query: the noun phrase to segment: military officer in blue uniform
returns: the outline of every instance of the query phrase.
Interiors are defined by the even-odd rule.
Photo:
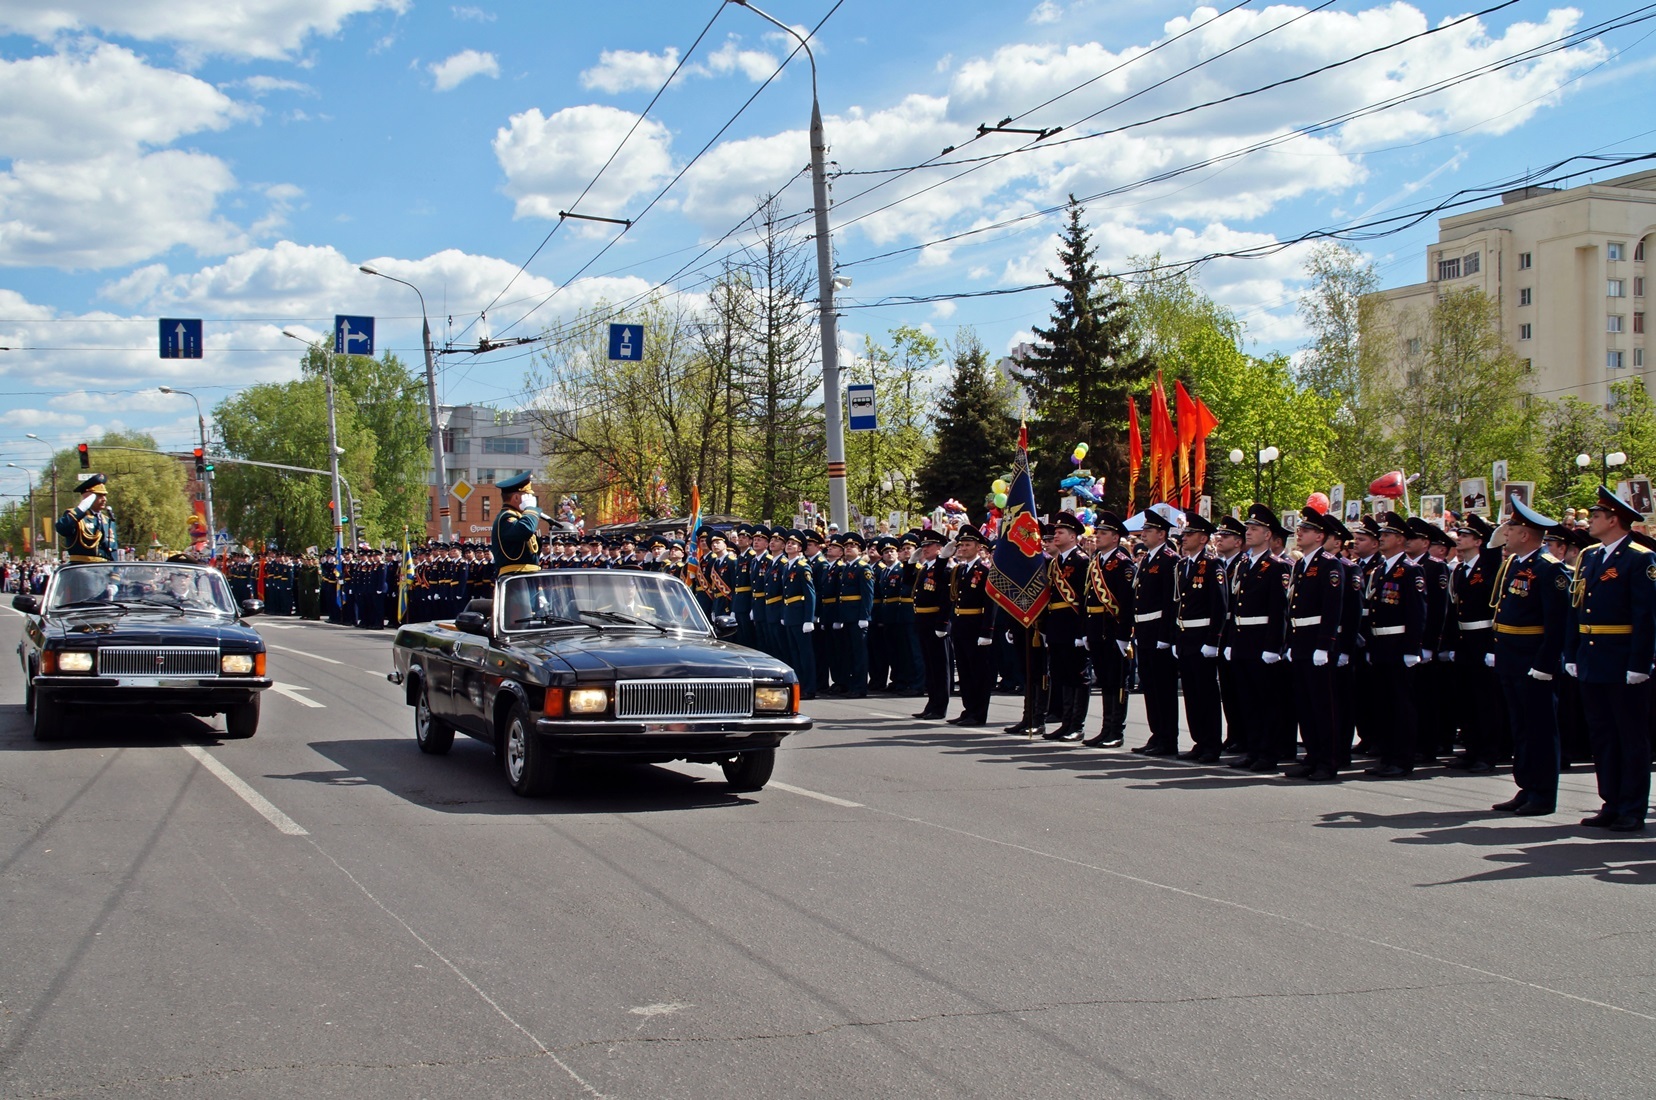
[[[1084,595],[1088,654],[1101,697],[1102,716],[1098,733],[1083,743],[1095,747],[1117,747],[1123,745],[1127,702],[1126,677],[1133,626],[1135,562],[1119,543],[1127,531],[1119,515],[1101,509],[1094,517],[1094,552],[1090,558]]]
[[[1443,649],[1455,673],[1451,689],[1456,698],[1488,700],[1499,693],[1499,681],[1493,665],[1486,661],[1494,649],[1493,608],[1497,599],[1496,579],[1504,559],[1501,548],[1488,545],[1493,528],[1476,513],[1467,513],[1452,526],[1459,556],[1449,567],[1448,610]],[[1458,712],[1462,752],[1445,766],[1481,775],[1494,769],[1503,732],[1497,725],[1500,708],[1489,705],[1452,708]]]
[[[911,591],[915,632],[923,663],[923,689],[927,700],[922,711],[914,714],[917,719],[945,720],[951,681],[951,667],[947,639],[952,608],[947,599],[947,562],[940,558],[941,548],[947,544],[947,538],[937,529],[927,529],[919,535],[920,562],[916,563]]]
[[[1230,762],[1236,768],[1263,773],[1276,770],[1282,750],[1273,718],[1280,700],[1273,699],[1265,669],[1281,664],[1287,642],[1291,576],[1313,568],[1317,573],[1294,595],[1300,602],[1294,613],[1306,616],[1314,601],[1319,611],[1325,599],[1330,561],[1325,561],[1322,546],[1324,516],[1307,507],[1297,537],[1305,556],[1292,568],[1286,560],[1271,553],[1271,537],[1278,522],[1269,508],[1255,503],[1247,513],[1244,536],[1245,550],[1232,564],[1230,613],[1224,637],[1224,658],[1234,671],[1239,711],[1244,720],[1242,757]],[[1303,668],[1295,666],[1295,696],[1305,708],[1320,709],[1332,727],[1332,664],[1325,651],[1321,667],[1310,663],[1312,629],[1307,630],[1301,644],[1307,658]],[[1309,748],[1313,738],[1303,712],[1301,718]],[[1337,616],[1326,628],[1331,638],[1337,627]]]
[[[875,589],[874,568],[863,556],[864,544],[862,536],[855,532],[847,532],[842,537],[844,549],[839,565],[837,617],[839,639],[846,671],[845,690],[849,698],[866,698],[869,687],[869,634]]]
[[[541,516],[528,473],[497,483],[502,496],[502,506],[493,523],[491,548],[496,578],[537,571],[540,547],[538,533]]]
[[[1178,668],[1171,649],[1176,636],[1176,583],[1180,558],[1167,540],[1172,523],[1160,513],[1150,509],[1143,514],[1141,537],[1145,550],[1135,577],[1134,645],[1149,733],[1147,742],[1133,751],[1148,755],[1173,755],[1178,751],[1179,731],[1178,702]]]
[[[1047,570],[1052,592],[1040,621],[1047,648],[1049,690],[1059,709],[1060,725],[1041,736],[1048,740],[1075,742],[1082,741],[1091,688],[1086,679],[1088,661],[1085,592],[1090,557],[1079,542],[1086,525],[1071,512],[1059,512],[1053,520],[1055,554]]]
[[[107,477],[99,472],[75,485],[75,492],[84,494],[76,506],[66,510],[56,521],[55,527],[62,540],[71,563],[113,561],[118,548],[116,524],[113,512],[108,508]]]
[[[1596,502],[1589,508],[1588,531],[1599,542],[1581,553],[1571,595],[1571,608],[1564,649],[1563,670],[1578,680],[1596,767],[1602,810],[1582,821],[1582,825],[1617,832],[1636,832],[1644,829],[1650,793],[1650,716],[1653,649],[1656,645],[1656,556],[1630,536],[1631,526],[1643,516],[1602,485]]]
[[[1372,669],[1373,705],[1380,763],[1364,770],[1371,777],[1385,779],[1401,778],[1413,772],[1418,735],[1413,676],[1419,665],[1427,617],[1427,590],[1424,572],[1406,559],[1406,521],[1394,511],[1383,511],[1376,516],[1380,558],[1368,575],[1365,593],[1366,608],[1365,657]]]
[[[1196,513],[1188,513],[1181,536],[1183,555],[1178,564],[1176,595],[1177,614],[1174,651],[1185,708],[1185,714],[1194,744],[1192,749],[1178,755],[1183,759],[1205,764],[1219,763],[1222,738],[1222,712],[1218,678],[1220,645],[1229,610],[1229,589],[1223,561],[1207,547],[1216,525]]]
[[[1514,748],[1513,777],[1518,788],[1516,796],[1492,808],[1525,816],[1545,815],[1555,811],[1560,761],[1559,733],[1554,710],[1553,681],[1560,666],[1568,617],[1570,577],[1560,562],[1543,548],[1544,538],[1557,524],[1514,497],[1512,517],[1504,524],[1506,554],[1494,584],[1493,645],[1485,660],[1499,678],[1511,723]]]
[[[959,678],[962,711],[948,723],[972,728],[987,725],[987,713],[994,681],[992,657],[993,635],[993,608],[988,593],[989,566],[981,553],[985,544],[984,536],[974,524],[966,523],[956,533],[956,552],[949,567],[950,636]]]
[[[810,637],[816,630],[817,610],[812,567],[803,558],[804,534],[791,529],[785,533],[783,541],[783,557],[776,573],[780,581],[780,607],[778,629],[786,647],[784,657],[793,668],[807,697],[815,695],[807,688],[817,682],[815,656]]]

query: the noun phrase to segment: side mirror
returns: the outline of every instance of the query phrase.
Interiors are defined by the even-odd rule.
[[[239,604],[240,611],[243,616],[252,616],[257,615],[263,612],[265,608],[264,601],[257,599],[246,599]]]
[[[12,606],[15,610],[28,614],[39,614],[40,610],[39,598],[32,594],[20,594],[15,596],[12,602]]]
[[[471,611],[462,611],[455,617],[455,628],[461,632],[487,637],[489,633],[490,624],[488,619],[479,612]]]
[[[712,623],[716,637],[722,640],[726,640],[734,636],[737,631],[737,620],[734,614],[715,615],[712,619]]]

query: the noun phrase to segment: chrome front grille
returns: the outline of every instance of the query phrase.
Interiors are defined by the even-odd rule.
[[[616,717],[622,719],[737,718],[751,717],[753,711],[754,686],[750,680],[674,680],[619,681],[616,686]]]
[[[101,647],[97,657],[98,674],[106,676],[218,676],[220,671],[220,657],[218,648],[150,647],[123,647]]]

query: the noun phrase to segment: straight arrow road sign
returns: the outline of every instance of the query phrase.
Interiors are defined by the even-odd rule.
[[[203,321],[199,319],[162,318],[159,322],[159,354],[161,359],[199,359],[203,357],[202,348]]]
[[[618,360],[641,361],[644,338],[644,325],[612,324],[609,327],[609,359]]]

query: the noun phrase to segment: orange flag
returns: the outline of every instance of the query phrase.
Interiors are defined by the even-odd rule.
[[[1200,398],[1196,398],[1194,404],[1195,429],[1194,454],[1192,483],[1199,495],[1205,482],[1206,462],[1206,454],[1205,439],[1219,425],[1217,419]]]
[[[1171,498],[1174,486],[1173,477],[1173,452],[1176,445],[1176,438],[1161,374],[1158,370],[1155,387],[1152,392],[1151,473],[1151,503],[1164,502]]]
[[[1179,467],[1180,507],[1188,511],[1191,505],[1191,484],[1190,449],[1195,440],[1196,418],[1195,404],[1181,380],[1176,380],[1175,390],[1178,436],[1177,450]]]
[[[1129,463],[1130,473],[1127,491],[1126,514],[1130,518],[1135,512],[1135,503],[1136,485],[1143,459],[1143,443],[1135,399],[1128,394],[1129,416]]]

